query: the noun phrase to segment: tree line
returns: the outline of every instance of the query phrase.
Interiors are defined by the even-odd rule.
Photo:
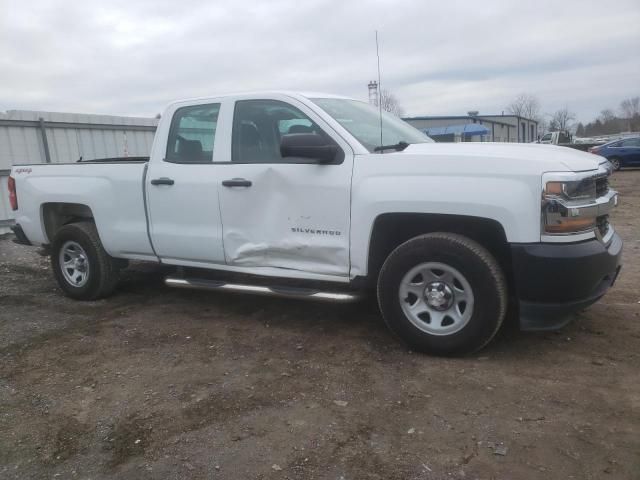
[[[538,130],[540,134],[556,131],[572,131],[579,137],[585,137],[614,134],[626,131],[640,132],[640,96],[633,97],[621,101],[618,110],[607,108],[602,110],[597,118],[585,124],[576,121],[576,115],[566,106],[562,107],[551,113],[542,114],[540,100],[534,95],[526,93],[520,93],[506,107],[506,111],[510,114],[538,121]],[[400,117],[405,112],[397,98],[393,93],[387,90],[382,90],[379,94],[379,100],[382,105],[382,109]]]
[[[625,131],[640,131],[640,96],[630,98],[622,100],[617,111],[609,108],[602,110],[597,118],[585,124],[581,122],[575,123],[576,115],[566,106],[559,109],[552,113],[542,114],[539,101],[535,95],[522,93],[506,106],[506,110],[511,114],[531,119],[538,121],[539,132],[543,133],[549,131],[575,131],[576,136],[584,137],[613,134]]]
[[[576,136],[588,137],[592,136],[613,134],[625,131],[635,132],[640,131],[640,97],[634,97],[621,101],[618,112],[611,109],[603,109],[598,117],[585,125],[579,122],[576,127]]]

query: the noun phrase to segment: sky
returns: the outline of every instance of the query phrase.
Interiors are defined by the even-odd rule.
[[[500,114],[518,93],[534,94],[540,101],[542,115],[566,106],[583,122],[592,120],[605,108],[617,109],[622,99],[640,95],[640,0],[493,1],[438,1],[258,0],[228,1],[102,0],[98,1],[0,0],[0,111],[16,109],[152,116],[162,111],[166,103],[179,99],[267,89],[330,92],[367,100],[367,83],[377,78],[375,32],[379,30],[382,87],[394,93],[407,115],[463,115],[471,109],[484,114]]]

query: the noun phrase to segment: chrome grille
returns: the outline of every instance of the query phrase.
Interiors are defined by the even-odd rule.
[[[595,181],[596,187],[596,196],[599,197],[605,195],[609,190],[609,181],[608,176],[604,176],[596,177]]]

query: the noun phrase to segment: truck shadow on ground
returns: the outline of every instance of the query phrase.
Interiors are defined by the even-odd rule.
[[[211,327],[215,327],[215,316],[232,317],[238,326],[251,328],[251,323],[261,325],[266,323],[295,332],[317,329],[335,331],[351,337],[356,336],[367,342],[373,342],[382,347],[407,351],[408,349],[386,326],[378,308],[374,292],[370,292],[361,301],[351,304],[335,304],[301,300],[263,297],[257,295],[177,289],[167,287],[164,283],[165,276],[174,272],[172,267],[144,264],[136,264],[124,271],[122,279],[113,299],[118,304],[130,304],[160,307],[184,306],[184,318],[190,318],[194,315],[207,317]],[[523,356],[530,355],[532,349],[548,348],[551,339],[568,335],[577,327],[572,323],[558,332],[523,332],[519,331],[517,315],[511,314],[506,317],[498,334],[487,347],[469,356],[492,354]]]

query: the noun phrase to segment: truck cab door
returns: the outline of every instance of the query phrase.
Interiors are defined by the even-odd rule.
[[[218,119],[221,113],[222,102],[215,102],[206,104],[188,104],[169,109],[164,115],[171,115],[171,123],[162,123],[156,134],[157,140],[155,144],[145,180],[150,236],[155,253],[164,263],[184,265],[202,266],[225,263],[222,239],[222,229],[218,196],[219,178],[213,160],[219,149]]]
[[[353,154],[349,145],[309,108],[301,102],[286,97],[280,100],[270,99],[249,99],[235,101],[229,162],[217,165],[225,256],[228,265],[247,267],[267,267],[301,271],[320,275],[349,276],[350,198]],[[310,158],[283,156],[281,145],[283,137],[315,133],[337,148],[335,158],[326,163]]]

